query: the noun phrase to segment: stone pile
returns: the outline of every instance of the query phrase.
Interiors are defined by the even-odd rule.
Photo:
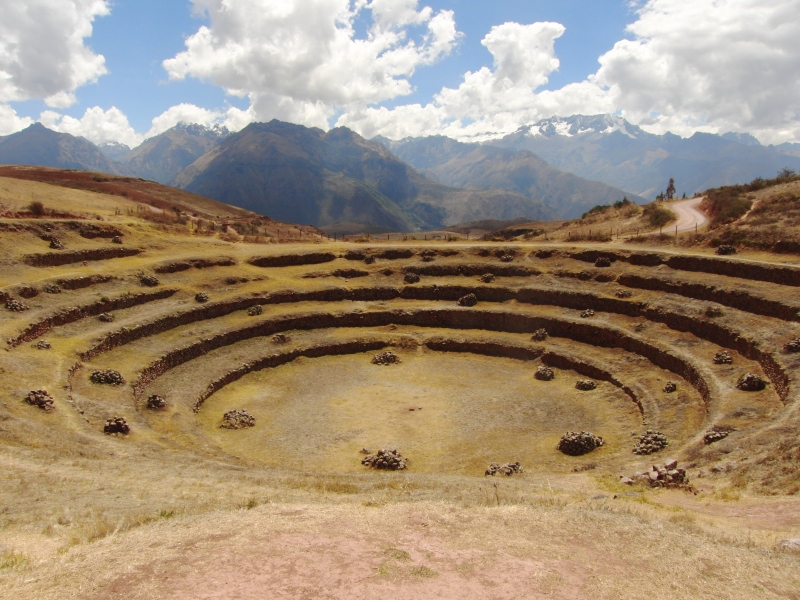
[[[738,380],[736,387],[743,391],[760,391],[766,388],[767,381],[758,375],[751,373],[747,373]]]
[[[5,307],[9,310],[16,312],[22,312],[27,310],[30,308],[22,302],[10,297],[6,299]]]
[[[466,307],[471,307],[476,305],[478,301],[474,293],[470,293],[458,299],[458,305]]]
[[[615,296],[619,298],[629,298],[633,295],[632,291],[625,289],[619,289],[615,291]]]
[[[115,236],[111,238],[111,242],[115,244],[122,244],[123,242],[122,237],[120,236]]]
[[[668,393],[672,393],[676,391],[677,389],[677,385],[676,383],[672,381],[668,381],[665,385],[663,389],[664,392]]]
[[[407,284],[412,284],[417,283],[420,281],[420,277],[418,274],[414,273],[406,273],[404,277],[404,282]]]
[[[668,445],[667,437],[661,432],[654,430],[648,430],[638,438],[640,439],[635,445],[633,449],[633,453],[639,455],[648,455],[660,451]]]
[[[60,286],[56,284],[45,284],[44,289],[45,293],[56,294],[63,292]]]
[[[678,488],[692,490],[689,486],[685,469],[679,468],[677,460],[669,460],[662,466],[653,465],[650,470],[637,473],[630,477],[621,476],[621,483],[631,485],[638,482],[645,483],[651,487],[664,488]]]
[[[104,370],[95,370],[91,373],[90,378],[93,383],[101,384],[120,385],[124,384],[124,379],[118,371],[110,369],[106,369]]]
[[[421,257],[421,261],[424,262],[433,262],[436,258],[432,255],[428,254],[423,254]]]
[[[32,390],[26,397],[26,402],[31,405],[36,406],[46,412],[50,412],[54,410],[54,398],[45,390],[41,389],[39,390]]]
[[[709,431],[705,433],[703,440],[704,444],[708,445],[715,442],[723,439],[727,437],[731,432],[735,431],[735,428],[728,426],[715,426]]]
[[[800,338],[796,338],[791,340],[784,345],[784,351],[791,353],[795,353],[800,352]]]
[[[114,320],[114,315],[111,313],[106,312],[99,315],[98,314],[98,319],[103,322],[113,322]]]
[[[154,287],[159,285],[159,281],[158,278],[152,275],[145,275],[140,278],[141,284],[150,287]]]
[[[723,350],[717,353],[716,353],[713,359],[714,364],[733,364],[733,358],[727,350]]]
[[[406,469],[408,459],[403,457],[396,449],[381,449],[374,455],[367,455],[362,459],[361,464],[372,468],[384,470],[402,470]]]
[[[255,418],[244,409],[234,409],[223,414],[223,422],[220,427],[228,429],[241,429],[255,426]]]
[[[399,364],[401,361],[397,355],[390,351],[385,351],[374,355],[372,359],[372,364],[381,365]]]
[[[204,292],[200,292],[195,295],[195,301],[199,303],[204,303],[208,301],[210,296],[206,293]]]
[[[546,366],[539,366],[536,371],[534,375],[535,378],[542,381],[549,381],[554,379],[554,371],[550,368]]]
[[[519,473],[525,472],[518,461],[513,463],[506,463],[501,465],[497,463],[490,463],[485,472],[485,476],[494,476],[498,474],[509,476]]]
[[[719,307],[715,306],[708,306],[704,313],[706,317],[711,318],[715,318],[723,316],[723,311]]]
[[[605,268],[611,266],[611,262],[609,258],[605,257],[598,257],[595,262],[595,267]]]
[[[105,434],[121,434],[126,435],[130,432],[130,428],[124,417],[118,417],[117,416],[107,419],[103,430]]]
[[[514,256],[513,256],[509,254],[505,254],[499,257],[502,262],[511,262],[514,260]]]
[[[164,410],[167,406],[166,399],[162,396],[153,394],[149,396],[147,402],[147,408],[151,410]]]
[[[48,350],[52,348],[51,343],[46,340],[39,340],[35,345],[36,348],[42,350]]]
[[[495,281],[495,275],[491,273],[486,273],[482,275],[481,274],[480,280],[484,283],[491,283]]]
[[[262,314],[263,313],[263,309],[261,305],[254,305],[249,308],[247,312],[249,316],[257,316]]]
[[[737,251],[735,247],[731,245],[723,244],[718,247],[715,252],[718,255],[729,255],[736,254]]]
[[[535,330],[531,338],[534,341],[545,341],[548,337],[548,332],[543,328]]]
[[[582,317],[580,318],[588,318],[594,316],[595,313],[593,309],[587,309],[583,311],[582,311],[580,316]]]
[[[367,255],[364,259],[364,263],[367,264],[373,264],[375,261],[375,257],[371,255]]]
[[[56,237],[51,237],[49,247],[52,249],[63,249],[64,247],[61,241]]]
[[[591,380],[587,380],[579,379],[576,383],[576,389],[583,391],[590,391],[595,389],[596,385],[595,381]]]
[[[586,454],[604,445],[604,440],[599,436],[595,436],[592,432],[583,431],[579,432],[568,432],[562,436],[556,448],[563,453],[572,456],[578,456]]]
[[[286,335],[282,333],[280,333],[273,335],[271,339],[273,343],[284,344],[289,342],[290,338]]]

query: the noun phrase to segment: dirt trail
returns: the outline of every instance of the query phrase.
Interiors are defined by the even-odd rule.
[[[675,224],[678,232],[690,230],[707,225],[708,217],[697,208],[704,198],[702,196],[674,203],[669,208],[678,215],[678,219]]]

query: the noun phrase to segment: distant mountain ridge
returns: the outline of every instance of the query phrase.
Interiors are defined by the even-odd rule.
[[[431,178],[444,184],[471,189],[502,189],[517,192],[528,197],[539,199],[566,220],[576,218],[597,204],[610,204],[627,196],[630,201],[645,203],[644,199],[619,188],[597,181],[591,181],[553,167],[532,152],[501,148],[487,145],[462,143],[443,136],[432,136],[423,138],[411,138],[396,142],[383,138],[374,138],[389,148],[400,158]]]
[[[569,117],[555,117],[522,127],[515,133],[485,143],[507,149],[532,151],[553,166],[586,178],[605,182],[649,199],[664,190],[669,179],[674,177],[679,194],[684,192],[690,195],[712,187],[748,182],[757,177],[772,177],[784,167],[800,171],[800,159],[794,145],[763,146],[752,135],[737,133],[719,135],[699,132],[687,139],[673,134],[653,135],[617,115],[576,115]]]

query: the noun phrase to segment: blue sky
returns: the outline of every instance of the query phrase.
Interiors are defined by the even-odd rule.
[[[132,145],[183,120],[238,129],[248,122],[276,118],[323,127],[346,125],[369,137],[378,133],[394,137],[442,133],[464,139],[480,139],[509,132],[526,123],[556,115],[615,112],[653,132],[750,131],[766,142],[800,141],[798,97],[800,74],[800,0],[696,0],[499,0],[466,2],[462,0],[109,0],[5,0],[10,9],[0,28],[0,72],[8,82],[0,87],[0,136],[38,120],[53,128],[84,136],[96,142],[119,141]],[[15,56],[15,46],[28,50],[27,56]]]

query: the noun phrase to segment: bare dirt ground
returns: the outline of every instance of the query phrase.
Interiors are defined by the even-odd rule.
[[[693,198],[676,202],[670,205],[669,208],[678,215],[678,219],[674,224],[678,232],[685,231],[694,230],[698,227],[702,227],[706,225],[708,221],[708,217],[697,208],[703,200],[702,196]]]

